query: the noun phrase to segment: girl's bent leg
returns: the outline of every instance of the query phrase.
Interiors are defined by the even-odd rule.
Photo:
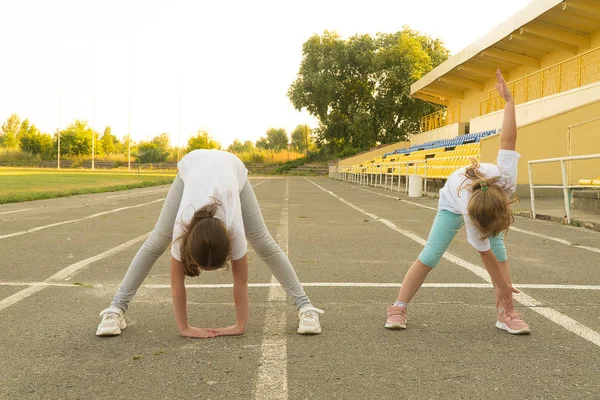
[[[408,304],[412,299],[425,280],[428,274],[432,269],[417,259],[409,269],[403,281],[397,300],[400,302]]]
[[[172,240],[173,229],[183,192],[184,184],[178,174],[168,193],[156,225],[150,235],[146,240],[132,261],[123,280],[112,301],[111,306],[117,307],[123,311],[127,311],[129,304],[156,261],[165,251]]]
[[[398,297],[398,301],[404,303],[408,303],[414,296],[423,283],[430,271],[436,266],[454,238],[456,234],[463,224],[464,220],[462,216],[445,210],[439,210],[436,215],[434,222],[430,231],[426,245],[416,261],[412,264],[403,281]]]
[[[293,300],[295,306],[299,309],[306,305],[310,305],[310,301],[303,288],[287,256],[281,249],[272,237],[265,224],[259,205],[252,187],[248,180],[240,194],[242,214],[246,237],[254,250],[267,265],[273,275],[282,286],[284,290]]]

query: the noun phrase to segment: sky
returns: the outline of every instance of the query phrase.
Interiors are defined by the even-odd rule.
[[[352,0],[254,1],[58,0],[0,0],[0,121],[5,121],[11,113],[27,118],[44,132],[51,133],[77,119],[87,120],[98,132],[110,125],[113,133],[122,138],[130,131],[134,141],[147,140],[164,132],[169,133],[172,145],[185,145],[188,138],[201,129],[205,129],[226,148],[235,138],[255,141],[271,127],[284,128],[290,133],[298,124],[318,125],[308,113],[295,110],[285,94],[296,77],[302,57],[302,44],[311,36],[330,29],[347,38],[355,34],[399,31],[405,25],[443,41],[454,55],[528,4],[532,0],[504,0],[491,12],[492,0],[373,0],[357,2]]]

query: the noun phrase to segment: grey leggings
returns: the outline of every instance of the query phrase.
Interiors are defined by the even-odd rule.
[[[157,222],[153,230],[133,259],[122,282],[113,299],[111,305],[126,311],[131,301],[147,276],[156,261],[168,248],[172,240],[172,235],[177,213],[183,193],[184,183],[177,175],[169,191]],[[306,305],[310,305],[310,301],[305,292],[288,258],[271,236],[266,226],[258,203],[252,187],[247,180],[245,185],[240,194],[243,221],[247,240],[258,255],[267,265],[271,272],[291,298],[298,309]]]

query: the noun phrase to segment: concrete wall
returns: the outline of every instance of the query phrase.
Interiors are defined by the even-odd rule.
[[[367,161],[393,151],[397,149],[410,147],[410,142],[406,141],[402,141],[404,142],[399,142],[372,150],[358,154],[358,155],[344,159],[339,161],[338,166],[346,166],[357,165],[365,161]]]
[[[528,171],[528,160],[564,157],[571,155],[595,154],[600,153],[600,121],[589,123],[572,129],[570,142],[567,127],[595,118],[600,117],[600,100],[596,102],[535,122],[519,127],[518,131],[517,150],[521,155],[519,166],[518,184],[525,185],[529,184]],[[572,161],[569,170],[569,179],[572,184],[583,178],[595,178],[600,176],[600,160],[588,161]],[[534,184],[560,184],[562,180],[560,163],[533,165]],[[499,134],[481,140],[481,162],[495,162],[499,146]]]
[[[465,123],[457,123],[422,133],[416,134],[411,136],[411,145],[421,144],[432,141],[443,139],[450,139],[465,133]]]

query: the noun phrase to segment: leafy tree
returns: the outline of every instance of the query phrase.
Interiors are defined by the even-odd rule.
[[[4,148],[9,149],[17,147],[18,143],[17,136],[20,130],[21,126],[21,122],[19,116],[16,114],[11,114],[11,116],[2,124],[1,129],[2,133],[0,136],[0,146]]]
[[[138,161],[142,163],[154,163],[163,162],[167,160],[169,156],[169,136],[166,132],[147,142],[142,142],[138,145],[137,156]]]
[[[207,131],[202,130],[198,130],[197,135],[189,138],[187,147],[187,151],[190,152],[197,149],[220,149],[221,147],[220,143],[210,136]]]
[[[79,157],[87,155],[91,155],[92,145],[92,138],[93,130],[88,126],[86,121],[77,120],[67,126],[67,128],[60,132],[61,137],[60,140],[60,147],[61,155],[69,156],[75,156]]]
[[[303,57],[297,78],[288,91],[288,97],[297,110],[305,109],[319,120],[321,126],[315,130],[317,144],[339,150],[349,146],[353,148],[365,149],[380,143],[389,143],[405,139],[408,135],[419,131],[419,118],[441,107],[410,98],[410,85],[447,58],[450,53],[439,40],[432,39],[404,26],[402,31],[390,34],[356,35],[345,40],[335,33],[326,31],[321,35],[314,35],[305,42],[302,49]]]
[[[122,146],[118,138],[114,135],[112,133],[110,126],[107,126],[105,129],[103,134],[100,140],[101,145],[104,153],[109,155],[118,153],[122,151]]]
[[[256,147],[270,150],[275,151],[280,151],[288,148],[288,137],[285,129],[281,128],[269,128],[266,133],[266,137],[261,137],[256,143]]]
[[[234,153],[240,153],[244,152],[251,151],[254,149],[254,145],[251,140],[246,141],[243,143],[238,139],[234,139],[233,143],[227,148],[227,151]]]
[[[34,155],[49,153],[52,147],[52,138],[48,135],[43,136],[34,124],[30,124],[26,118],[21,124],[21,126],[17,135],[20,147],[22,151],[28,152]],[[49,149],[48,146],[48,137],[49,139]]]
[[[269,145],[268,140],[266,137],[261,137],[261,138],[257,140],[255,144],[256,148],[263,149],[269,149]]]
[[[308,152],[314,146],[313,141],[311,128],[307,125],[298,125],[294,130],[291,135],[291,147],[296,151],[302,153]]]

